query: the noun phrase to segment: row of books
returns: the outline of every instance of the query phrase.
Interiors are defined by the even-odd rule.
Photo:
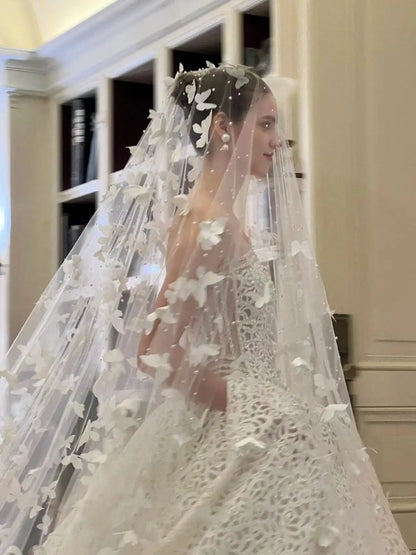
[[[97,178],[97,137],[95,120],[96,120],[95,98],[76,98],[71,103],[71,187],[73,187]]]

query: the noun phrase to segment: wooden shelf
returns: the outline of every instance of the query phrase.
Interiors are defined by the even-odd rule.
[[[69,202],[75,201],[82,202],[83,197],[99,192],[100,188],[100,181],[97,179],[63,191],[57,192],[57,200],[59,204]]]

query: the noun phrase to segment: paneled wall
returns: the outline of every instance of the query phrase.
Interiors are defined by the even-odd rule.
[[[10,99],[10,165],[11,201],[10,272],[9,291],[9,309],[10,337],[14,338],[27,316],[28,307],[33,307],[53,272],[54,268],[52,250],[56,247],[50,238],[56,214],[55,191],[52,175],[54,160],[52,155],[53,140],[49,99],[23,95],[12,95]]]
[[[309,4],[308,14],[311,120],[311,170],[314,189],[314,218],[318,259],[332,309],[353,315],[353,354],[355,378],[352,389],[358,424],[365,444],[372,448],[370,454],[409,546],[416,550],[416,295],[414,290],[416,281],[416,217],[416,164],[415,149],[416,109],[414,98],[416,87],[416,67],[412,60],[416,51],[416,3],[411,0],[399,0],[393,4],[389,0],[318,0]]]

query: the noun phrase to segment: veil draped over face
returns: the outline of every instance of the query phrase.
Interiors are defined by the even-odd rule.
[[[31,546],[51,543],[86,499],[99,499],[104,488],[114,495],[112,507],[104,503],[112,527],[107,546],[114,553],[173,553],[168,545],[182,545],[182,554],[191,549],[185,531],[214,517],[228,483],[256,459],[278,452],[271,465],[281,477],[282,492],[288,475],[298,484],[322,480],[327,519],[317,522],[314,510],[299,512],[298,522],[321,547],[340,541],[340,533],[357,525],[378,554],[383,552],[387,536],[392,553],[406,553],[366,452],[356,432],[332,326],[330,312],[307,231],[289,146],[284,135],[284,117],[264,82],[246,67],[226,65],[214,68],[210,63],[206,69],[177,75],[168,85],[168,99],[163,112],[150,111],[150,124],[132,153],[119,184],[111,187],[85,231],[48,286],[7,355],[1,375],[7,382],[7,408],[0,434],[0,552],[25,553]],[[200,511],[168,516],[169,506],[176,498],[172,488],[179,470],[209,456],[202,446],[218,420],[222,436],[221,456],[212,461],[210,483],[217,496],[203,512],[204,495],[189,498],[180,506]],[[138,478],[132,484],[118,465],[130,456]],[[130,502],[142,511],[133,523],[122,520],[132,512]],[[309,476],[296,475],[301,451]],[[100,474],[114,477],[103,489]],[[158,525],[162,513],[169,526]],[[289,451],[291,437],[297,447]],[[141,440],[130,449],[135,436]],[[153,534],[150,523],[160,530]]]

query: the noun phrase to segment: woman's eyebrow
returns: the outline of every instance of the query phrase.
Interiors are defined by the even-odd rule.
[[[258,119],[264,120],[268,120],[273,122],[277,121],[276,120],[275,116],[269,115],[264,115],[266,116],[262,116]]]

